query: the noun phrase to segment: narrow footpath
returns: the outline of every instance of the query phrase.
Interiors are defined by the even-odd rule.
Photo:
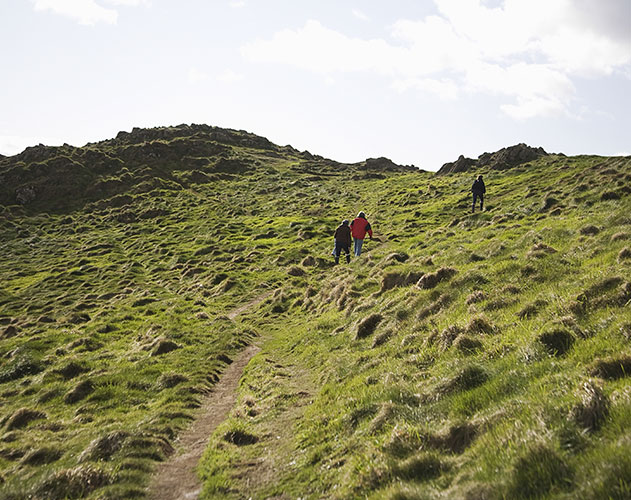
[[[197,499],[202,487],[201,483],[196,474],[196,467],[202,456],[210,436],[220,423],[224,422],[237,399],[237,390],[240,379],[247,365],[253,357],[260,351],[260,347],[256,345],[249,345],[239,354],[227,368],[208,396],[204,400],[198,413],[188,429],[182,432],[175,442],[176,451],[168,460],[157,467],[147,491],[149,500],[192,500]],[[256,306],[269,296],[269,291],[228,314],[229,319],[233,319],[243,312]]]

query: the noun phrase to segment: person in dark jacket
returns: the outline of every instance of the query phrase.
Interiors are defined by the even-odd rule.
[[[354,252],[355,256],[360,256],[362,247],[366,234],[368,234],[371,240],[373,236],[371,225],[366,219],[365,213],[362,211],[360,211],[357,217],[352,221],[350,225],[351,229],[351,233],[354,241]]]
[[[350,263],[351,230],[350,229],[348,220],[343,220],[341,224],[336,229],[334,234],[335,244],[334,252],[335,258],[335,264],[338,264],[340,256],[342,250],[344,250],[346,257],[346,262]]]
[[[486,190],[482,175],[479,175],[477,179],[474,182],[471,189],[473,196],[472,212],[475,212],[476,199],[480,199],[480,211],[483,211],[483,205],[484,195]]]

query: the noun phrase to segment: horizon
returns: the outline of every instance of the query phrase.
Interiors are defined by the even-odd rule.
[[[37,144],[81,146],[115,137],[119,131],[197,123],[251,132],[281,146],[287,145],[344,163],[353,163],[376,157],[387,157],[396,163],[433,171],[463,155],[471,158],[520,143],[568,155],[625,156],[631,154],[627,131],[631,128],[631,98],[628,91],[631,80],[631,3],[621,0],[603,2],[467,0],[400,1],[388,8],[377,2],[321,2],[308,8],[283,0],[272,0],[263,5],[245,0],[208,3],[198,0],[177,6],[164,0],[24,0],[0,8],[5,76],[0,83],[0,153],[9,157]]]

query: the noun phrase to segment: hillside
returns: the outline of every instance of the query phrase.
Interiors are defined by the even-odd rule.
[[[83,148],[39,146],[0,160],[0,238],[3,258],[0,262],[0,498],[142,498],[156,463],[173,454],[178,435],[187,427],[225,368],[247,344],[262,347],[244,372],[236,406],[211,437],[198,472],[204,483],[201,498],[628,498],[631,491],[631,388],[628,377],[631,367],[631,158],[543,156],[505,169],[477,164],[487,183],[486,211],[470,214],[471,171],[438,176],[377,158],[348,166],[249,134],[201,125],[136,130]],[[364,209],[378,237],[349,265],[331,265],[332,232],[342,219],[350,217]]]

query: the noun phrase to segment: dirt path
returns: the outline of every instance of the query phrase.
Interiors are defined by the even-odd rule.
[[[158,466],[147,491],[149,500],[192,500],[197,498],[201,490],[201,484],[195,471],[197,465],[205,449],[209,438],[219,424],[223,422],[236,402],[238,384],[246,366],[252,358],[261,348],[255,345],[251,345],[246,347],[228,367],[203,403],[197,416],[188,429],[181,433],[175,443],[176,451],[168,460]],[[268,297],[270,293],[266,293],[246,304],[230,312],[227,317],[233,319],[246,310],[256,306]]]

